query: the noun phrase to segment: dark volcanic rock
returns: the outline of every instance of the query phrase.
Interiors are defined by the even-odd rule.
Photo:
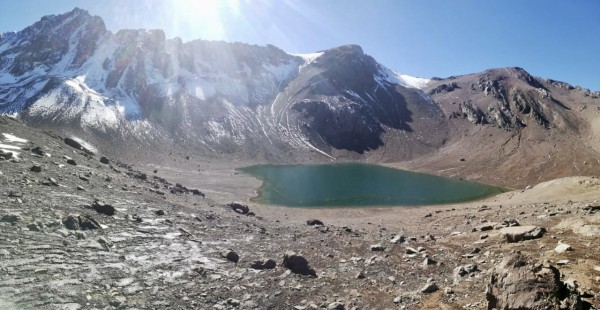
[[[84,215],[79,217],[81,230],[87,230],[100,229],[101,227],[100,225],[95,219],[88,215]]]
[[[249,207],[245,205],[243,205],[239,203],[231,203],[227,205],[231,208],[231,209],[240,214],[244,214],[245,215],[249,213]]]
[[[72,166],[77,166],[77,165],[76,161],[72,159],[68,159],[67,162],[67,164],[74,165]]]
[[[488,309],[582,309],[582,301],[574,284],[562,282],[560,278],[560,271],[552,265],[533,264],[523,255],[517,254],[506,258],[496,267],[492,271],[490,279],[486,289],[486,298],[488,302]]]
[[[63,219],[63,223],[67,229],[72,230],[89,230],[100,229],[101,227],[99,223],[89,215],[79,216],[69,215]]]
[[[205,194],[199,190],[197,189],[193,189],[190,191],[193,195],[202,196],[200,197],[205,197]]]
[[[21,221],[21,216],[17,214],[8,214],[1,217],[0,221],[5,222],[12,223],[16,223]]]
[[[46,154],[46,152],[43,147],[37,146],[32,149],[31,150],[32,153],[41,156],[45,156]]]
[[[108,164],[107,165],[111,162],[110,161],[107,157],[103,156],[100,158],[100,162],[104,164]]]
[[[83,146],[78,142],[70,138],[64,138],[64,143],[70,146],[79,150],[82,150],[83,148]]]
[[[289,253],[284,255],[282,266],[289,269],[294,273],[302,275],[305,275],[313,277],[317,277],[316,273],[314,269],[310,268],[308,261],[302,256],[298,255],[294,253]]]
[[[165,215],[165,211],[163,210],[159,210],[155,211],[155,214],[159,216],[161,216]]]
[[[234,251],[230,250],[223,252],[223,257],[227,259],[229,261],[234,262],[232,263],[236,263],[238,262],[240,258],[238,254]]]
[[[38,173],[42,171],[42,166],[40,165],[33,165],[30,169],[30,171],[34,172],[38,172]]]
[[[146,174],[139,171],[130,171],[132,172],[127,172],[126,174],[132,177],[140,180],[145,181],[147,180],[147,176]]]
[[[79,217],[71,215],[70,215],[66,217],[62,221],[66,228],[70,230],[79,230],[80,226],[79,225]]]
[[[113,216],[117,210],[112,206],[99,201],[95,201],[91,206],[96,212],[104,214],[109,216]]]
[[[256,269],[258,270],[273,269],[276,267],[276,263],[274,260],[270,259],[269,259],[265,261],[253,261],[255,262],[251,263],[250,268]]]
[[[312,226],[318,225],[320,226],[324,225],[323,222],[317,219],[309,219],[311,220],[307,220],[307,225]]]

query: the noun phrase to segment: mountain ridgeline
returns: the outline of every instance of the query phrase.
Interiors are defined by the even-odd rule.
[[[199,40],[184,42],[178,38],[166,39],[162,30],[121,30],[114,34],[107,31],[101,18],[79,9],[64,14],[49,16],[18,32],[0,34],[0,113],[12,115],[31,125],[118,144],[129,141],[175,144],[183,141],[197,152],[209,156],[232,156],[254,161],[301,162],[339,159],[378,162],[403,162],[405,167],[448,175],[472,178],[504,185],[518,186],[567,175],[599,173],[600,94],[561,82],[534,77],[521,68],[492,69],[481,73],[445,78],[422,79],[399,74],[380,64],[356,45],[343,46],[311,54],[297,55],[287,53],[276,47]]]

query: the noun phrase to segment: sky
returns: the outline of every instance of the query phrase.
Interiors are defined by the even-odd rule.
[[[358,44],[379,62],[398,72],[420,77],[442,77],[480,72],[490,68],[515,66],[522,67],[533,75],[562,81],[600,92],[600,0],[514,0],[492,1],[466,0],[187,0],[107,0],[100,1],[80,0],[0,0],[0,32],[19,31],[37,21],[45,15],[66,13],[77,6],[101,17],[109,30],[115,32],[121,29],[163,29],[168,38],[179,37],[186,41],[197,39],[218,40],[264,45],[271,44],[291,53],[309,53],[347,44]]]

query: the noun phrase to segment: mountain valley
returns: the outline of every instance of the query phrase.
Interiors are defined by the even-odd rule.
[[[0,309],[594,309],[600,306],[599,214],[600,136],[600,93],[554,80],[534,76],[519,67],[497,68],[462,76],[419,78],[394,72],[364,52],[359,45],[345,45],[309,54],[291,54],[272,45],[264,46],[216,41],[168,39],[162,30],[107,30],[102,19],[81,9],[46,17],[19,32],[0,33],[0,241]],[[513,190],[481,201],[421,207],[290,208],[251,202],[261,182],[237,169],[257,164],[367,163],[481,182]]]

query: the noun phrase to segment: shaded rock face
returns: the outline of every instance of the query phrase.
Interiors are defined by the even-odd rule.
[[[553,106],[559,110],[570,110],[564,104],[553,98],[546,88],[535,78],[521,68],[495,69],[489,70],[480,75],[478,80],[470,85],[471,91],[481,93],[486,97],[492,98],[495,103],[487,106],[477,106],[467,102],[459,104],[460,111],[454,115],[468,119],[471,123],[479,125],[492,125],[508,131],[517,131],[534,123],[546,129],[550,128],[552,115],[549,107]],[[460,87],[449,88],[445,83],[429,91],[431,95],[442,93],[442,90],[450,91]],[[514,87],[509,80],[516,80],[523,83],[522,87]]]
[[[486,298],[488,302],[488,309],[516,310],[533,309],[582,309],[583,305],[576,288],[572,285],[561,281],[559,270],[553,266],[532,263],[530,259],[520,254],[516,254],[506,258],[496,267],[492,270],[490,280],[486,289]]]
[[[382,75],[384,69],[372,57],[365,54],[359,46],[348,45],[332,49],[327,51],[311,65],[313,71],[319,73],[311,75],[303,88],[306,97],[317,98],[322,100],[304,100],[296,102],[292,107],[301,114],[306,121],[303,129],[313,136],[317,135],[330,145],[337,149],[344,149],[360,153],[375,149],[383,145],[381,137],[387,127],[408,132],[413,132],[409,124],[413,119],[405,98],[402,93],[396,90],[396,86],[385,79]]]

